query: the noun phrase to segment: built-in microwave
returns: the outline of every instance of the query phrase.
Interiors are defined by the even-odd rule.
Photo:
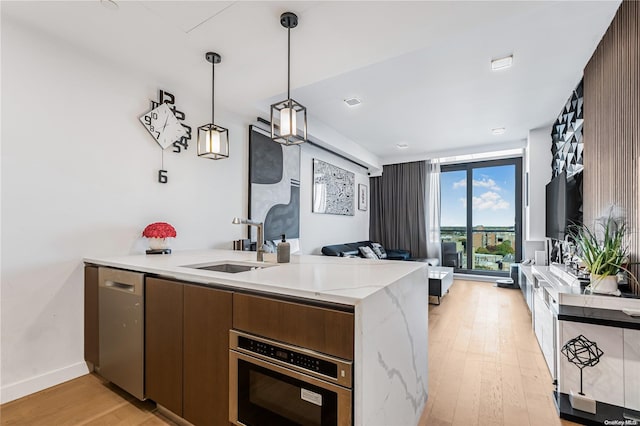
[[[230,390],[229,421],[235,425],[256,426],[269,425],[348,426],[352,425],[352,366],[351,362],[302,348],[237,331],[230,330]]]

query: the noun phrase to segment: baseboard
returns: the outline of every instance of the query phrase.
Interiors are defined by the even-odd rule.
[[[454,273],[454,279],[458,279],[462,280],[473,281],[490,282],[495,283],[499,279],[509,278],[510,277],[502,276],[479,275],[459,273]]]
[[[24,380],[6,385],[0,388],[0,403],[4,403],[12,401],[34,393],[87,374],[89,370],[85,362],[80,362],[75,364]]]
[[[156,412],[167,419],[179,426],[195,426],[189,422],[185,419],[174,413],[160,404],[156,404]]]

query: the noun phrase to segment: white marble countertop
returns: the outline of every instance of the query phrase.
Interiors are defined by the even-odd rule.
[[[423,268],[427,286],[427,267],[425,263],[417,262],[376,260],[309,255],[291,255],[291,263],[283,264],[256,261],[256,252],[224,250],[195,250],[177,252],[167,255],[131,255],[110,257],[104,256],[88,256],[83,259],[86,263],[148,273],[195,283],[221,285],[235,288],[253,290],[330,302],[353,305],[409,274]],[[241,262],[270,267],[237,273],[226,273],[190,268],[185,266],[222,262],[222,261]]]

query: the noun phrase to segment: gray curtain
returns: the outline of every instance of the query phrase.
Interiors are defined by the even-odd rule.
[[[384,165],[382,176],[370,179],[370,240],[375,241],[390,249],[404,249],[409,250],[414,258],[427,258],[427,243],[425,201],[427,178],[427,165],[425,161],[390,165]]]

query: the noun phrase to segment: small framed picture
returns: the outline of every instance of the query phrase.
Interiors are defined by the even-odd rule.
[[[366,185],[360,184],[358,186],[358,209],[363,211],[367,211],[368,207],[368,188]]]

